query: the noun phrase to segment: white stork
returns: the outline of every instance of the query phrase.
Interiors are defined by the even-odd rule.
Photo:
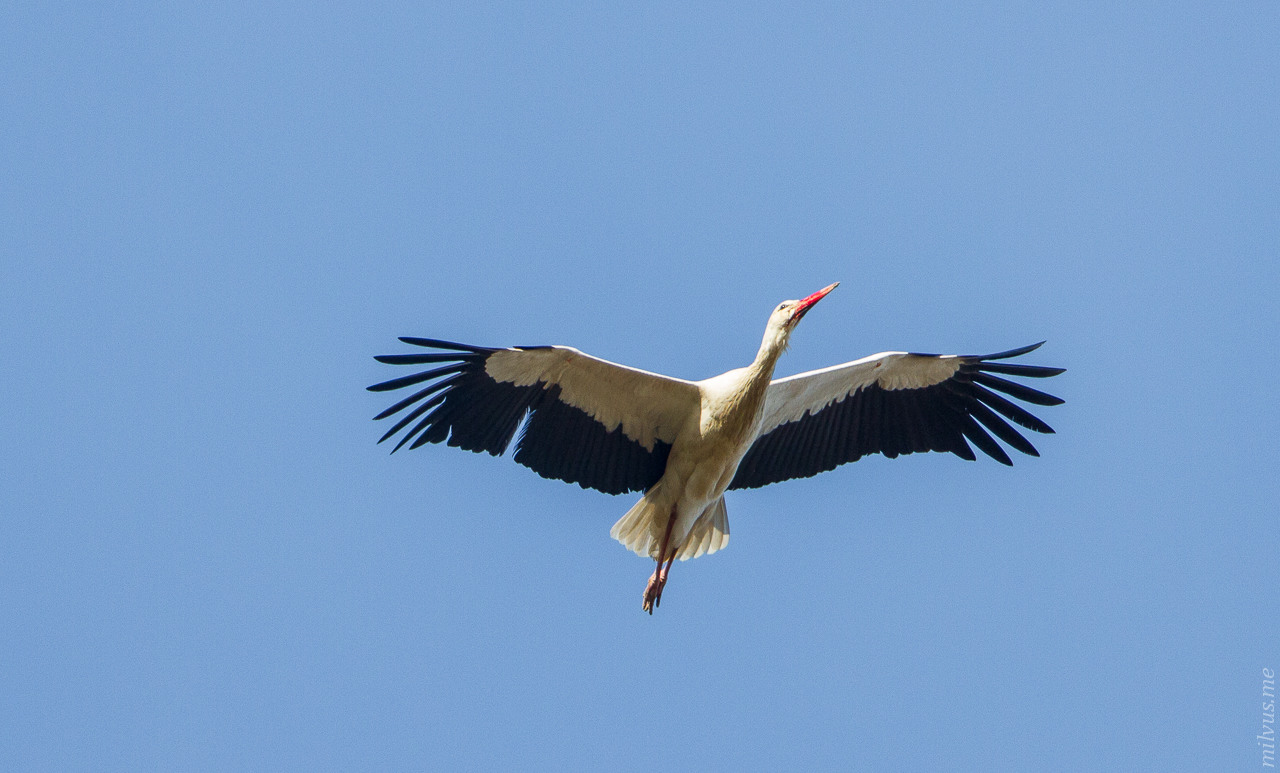
[[[681,380],[612,363],[564,346],[483,347],[407,336],[399,340],[435,352],[376,356],[377,361],[395,365],[443,365],[367,387],[376,392],[428,384],[375,417],[381,420],[412,407],[378,442],[408,428],[394,448],[444,442],[471,451],[502,455],[524,422],[513,459],[541,475],[614,494],[643,490],[644,495],[613,527],[609,534],[630,549],[658,562],[643,595],[643,608],[650,613],[659,602],[673,561],[713,553],[727,545],[729,534],[724,492],[813,475],[876,452],[887,456],[928,451],[950,452],[970,461],[976,458],[969,442],[1004,465],[1013,463],[992,435],[1025,454],[1039,456],[1033,445],[1000,416],[1041,434],[1054,431],[1045,423],[997,392],[1037,405],[1059,405],[1063,400],[991,374],[1049,378],[1064,369],[996,362],[1031,352],[1041,343],[981,357],[890,352],[776,380],[772,373],[798,321],[839,283],[833,284],[801,300],[784,301],[770,315],[759,351],[751,364],[702,381]]]

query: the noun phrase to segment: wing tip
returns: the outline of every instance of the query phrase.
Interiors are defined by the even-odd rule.
[[[398,340],[404,343],[420,347],[476,353],[494,351],[489,348],[439,339],[427,338],[412,336],[399,336]]]
[[[967,359],[988,360],[992,360],[1007,359],[1021,356],[1036,350],[1043,346],[1048,340],[1043,340],[1039,342],[1008,350],[991,354],[975,356]]]

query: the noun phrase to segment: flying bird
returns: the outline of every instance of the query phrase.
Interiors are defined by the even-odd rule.
[[[1052,427],[1006,397],[1041,406],[1059,405],[1064,400],[999,376],[1042,378],[1058,375],[1065,369],[1002,362],[1033,351],[1044,342],[985,356],[885,352],[842,364],[774,380],[773,371],[797,324],[838,282],[799,300],[782,301],[770,315],[759,350],[751,364],[699,382],[678,379],[605,361],[566,346],[481,347],[428,338],[403,337],[398,340],[430,351],[376,356],[384,364],[434,367],[367,387],[376,393],[426,385],[375,416],[380,420],[405,412],[379,442],[403,432],[393,450],[441,442],[470,451],[502,455],[523,424],[513,459],[541,475],[611,494],[645,493],[611,529],[611,536],[636,553],[658,563],[643,593],[643,609],[651,614],[660,601],[673,562],[713,553],[728,545],[729,529],[724,493],[817,474],[877,452],[889,457],[925,451],[949,452],[974,461],[972,445],[1004,465],[1013,462],[995,438],[1023,453],[1038,457],[1037,449],[1008,422],[1039,433],[1053,433]]]

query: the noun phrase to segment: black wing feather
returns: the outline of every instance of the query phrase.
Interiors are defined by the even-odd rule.
[[[1018,383],[980,372],[975,372],[972,376],[973,381],[1009,395],[1022,401],[1045,406],[1059,405],[1064,402],[1061,398],[1056,397]]]

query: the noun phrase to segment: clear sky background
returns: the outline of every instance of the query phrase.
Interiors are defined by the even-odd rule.
[[[1260,770],[1261,669],[1279,668],[1276,407],[1280,218],[1280,3],[799,4],[479,5],[5,4],[0,16],[0,768],[19,769],[1140,770]],[[363,388],[398,371],[371,360],[410,334],[492,345],[565,343],[619,362],[686,378],[703,378],[749,362],[774,304],[842,283],[798,328],[780,376],[888,350],[988,352],[1049,339],[1027,362],[1070,369],[1044,385],[1068,403],[1036,411],[1059,430],[1011,468],[939,455],[867,459],[822,476],[728,496],[733,542],[722,554],[676,565],[657,615],[640,612],[650,566],[607,537],[610,525],[634,502],[543,479],[513,462],[436,446],[388,456],[371,417],[389,402]]]

